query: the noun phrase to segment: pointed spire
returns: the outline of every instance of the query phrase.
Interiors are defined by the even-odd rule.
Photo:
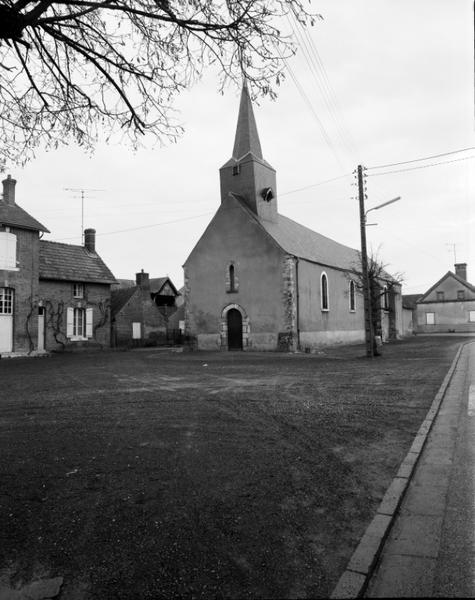
[[[238,160],[250,152],[258,158],[262,159],[263,157],[251,101],[248,89],[247,84],[244,80],[241,96],[240,105],[233,152],[233,159]]]

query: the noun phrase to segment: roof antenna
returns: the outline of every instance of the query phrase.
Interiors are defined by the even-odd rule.
[[[86,192],[98,192],[107,191],[103,189],[83,188],[64,188],[65,191],[69,191],[75,193],[80,193],[81,205],[81,245],[84,245],[84,212],[85,196]],[[74,198],[78,198],[78,196],[73,196]]]
[[[454,264],[458,263],[457,262],[456,253],[456,243],[446,243],[446,246],[451,246],[453,250],[454,260]]]

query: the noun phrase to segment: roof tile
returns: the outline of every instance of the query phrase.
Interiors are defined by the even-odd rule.
[[[89,252],[85,247],[81,246],[41,240],[40,243],[40,279],[49,279],[112,284],[116,281],[113,275],[97,253]]]

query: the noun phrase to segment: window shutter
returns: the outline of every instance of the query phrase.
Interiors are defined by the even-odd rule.
[[[16,268],[16,246],[17,242],[16,235],[9,233],[11,234],[7,234],[7,251],[6,253],[7,265],[12,268]]]
[[[9,232],[5,232],[1,231],[0,234],[0,268],[9,269],[16,268],[16,235]]]
[[[7,251],[8,247],[7,238],[7,234],[4,232],[0,232],[0,268],[5,268],[7,265]]]
[[[67,337],[70,338],[73,336],[73,328],[74,314],[74,310],[72,307],[68,307],[67,310]]]
[[[93,337],[93,308],[87,308],[86,311],[86,337],[89,337],[87,338]]]

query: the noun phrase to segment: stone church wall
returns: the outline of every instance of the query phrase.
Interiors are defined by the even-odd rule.
[[[361,294],[356,293],[355,302],[355,310],[351,312],[349,302],[349,276],[346,272],[300,259],[298,276],[299,286],[299,314],[300,346],[302,350],[311,350],[323,345],[343,343],[355,343],[364,341],[364,313],[363,298]],[[328,310],[322,310],[321,293],[321,274],[326,273],[328,280]]]
[[[291,276],[285,255],[238,202],[231,197],[224,201],[205,233],[191,254],[185,266],[185,337],[191,346],[199,349],[214,350],[227,349],[226,324],[225,316],[231,305],[237,305],[243,319],[243,350],[277,350],[283,334],[288,334],[292,319],[284,308],[283,297],[289,294],[289,283]],[[235,276],[239,283],[237,289],[229,290],[229,279],[227,275],[230,264],[235,268]]]

